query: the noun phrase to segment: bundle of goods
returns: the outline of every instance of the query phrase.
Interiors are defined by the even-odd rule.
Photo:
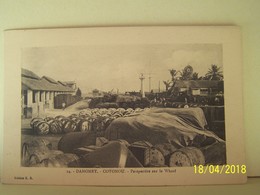
[[[95,137],[96,139],[92,136],[88,135],[89,133],[78,132],[70,133],[72,138],[70,140],[68,134],[63,136],[59,143],[59,150],[54,150],[50,143],[43,139],[36,139],[30,142],[23,143],[22,152],[22,166],[31,167],[97,167],[142,167],[142,165],[137,159],[131,152],[128,148],[129,144],[123,140],[112,141],[110,142],[103,137]],[[71,143],[75,143],[73,144],[69,150],[68,148]],[[76,142],[80,143],[82,144],[76,144]],[[80,137],[84,137],[83,139]]]
[[[37,138],[30,141],[27,141],[22,144],[22,153],[21,158],[22,156],[21,162],[22,166],[29,167],[75,167],[79,166],[78,160],[79,158],[76,154],[70,153],[64,153],[63,151],[59,150],[53,148],[51,143],[46,139],[37,139]]]
[[[114,119],[121,117],[125,117],[142,112],[147,109],[142,109],[138,108],[134,110],[130,108],[126,109],[122,108],[114,109],[116,108],[111,108],[107,109],[103,108],[100,109],[96,108],[94,109],[85,109],[78,113],[80,114],[73,114],[67,117],[60,115],[55,117],[37,118],[33,118],[30,123],[31,126],[35,134],[38,135],[56,134],[66,133],[79,131],[82,132],[89,131],[104,132],[105,130],[110,124]]]
[[[58,134],[76,131],[78,127],[78,124],[70,118],[68,117],[69,118],[62,116],[58,116],[54,118],[53,117],[39,118],[34,118],[32,119],[30,124],[33,130],[36,135],[46,135],[50,133],[54,134]]]
[[[79,148],[84,146],[95,145],[96,140],[96,136],[97,137],[95,132],[74,132],[63,135],[58,144],[58,149],[64,152],[65,153],[69,153],[73,152],[76,148]]]
[[[152,144],[146,141],[140,141],[132,143],[129,147],[129,149],[135,156],[144,167],[161,167],[166,166],[165,163],[165,159],[161,151],[154,147],[153,146]]]
[[[44,119],[40,118],[33,118],[30,123],[30,125],[35,133],[36,134],[41,135],[45,135],[49,133],[50,129],[49,125]]]
[[[23,167],[24,166],[33,166],[37,164],[38,164],[44,160],[55,156],[63,153],[62,151],[54,150],[52,149],[52,145],[48,140],[44,139],[35,139],[29,142],[24,142],[22,145],[21,157]]]
[[[80,159],[81,167],[95,167],[110,168],[114,168],[135,167],[142,167],[142,165],[130,151],[124,143],[117,141],[106,143],[103,147],[97,148],[91,152],[83,154]]]
[[[125,140],[118,140],[110,141],[103,137],[96,137],[88,133],[76,132],[70,133],[72,139],[69,138],[68,134],[63,136],[58,145],[58,150],[51,149],[48,143],[40,140],[29,143],[24,143],[22,149],[22,166],[39,167],[81,167],[96,168],[103,167],[101,168],[148,167],[168,167],[187,166],[213,164],[214,165],[221,165],[225,160],[225,143],[217,142],[211,145],[202,148],[190,147],[185,147],[178,149],[169,146],[169,144],[161,144],[153,145],[146,141],[138,141],[130,144]]]
[[[75,132],[63,136],[59,142],[58,149],[66,153],[72,153],[76,154],[79,158],[77,162],[80,167],[101,167],[105,168],[132,167],[151,167],[166,166],[163,154],[159,150],[152,146],[152,144],[148,142],[141,141],[130,144],[125,140],[118,140],[110,141],[103,137],[95,137],[95,135],[90,133],[79,133]]]
[[[25,144],[23,154],[23,164],[31,166],[60,167],[146,167],[163,167],[167,166],[171,167],[182,166],[205,165],[211,164],[216,165],[221,165],[226,163],[226,142],[210,131],[206,129],[207,123],[202,109],[198,108],[177,108],[179,109],[170,108],[126,109],[120,108],[116,109],[111,108],[109,109],[85,109],[78,114],[74,114],[67,117],[58,116],[54,118],[36,119],[32,122],[32,126],[39,130],[39,124],[48,124],[43,126],[45,131],[56,132],[60,132],[57,126],[63,125],[62,132],[66,132],[59,141],[58,146],[58,151],[51,150],[51,145],[45,142]],[[76,124],[75,131],[64,130],[64,127],[70,129],[74,126],[71,124]],[[86,130],[80,131],[79,124],[84,124]],[[104,136],[101,136],[100,132],[104,132]],[[54,128],[54,130],[49,129]]]
[[[183,147],[178,149],[170,144],[168,143],[152,145],[150,142],[141,140],[130,144],[125,140],[116,140],[110,141],[103,137],[96,137],[96,141],[93,137],[88,134],[79,136],[79,133],[70,133],[73,135],[73,139],[68,139],[68,135],[65,135],[61,140],[59,144],[59,150],[61,150],[65,153],[67,152],[75,154],[80,158],[77,161],[77,166],[84,167],[101,167],[106,168],[111,167],[115,168],[120,167],[169,167],[201,165],[211,164],[216,165],[220,165],[226,162],[225,152],[226,148],[224,142],[216,142],[210,145],[199,148],[195,147]],[[67,144],[67,148],[63,146]],[[85,137],[83,139],[79,137]],[[81,144],[74,144],[79,143]]]
[[[131,143],[139,142],[140,140],[149,142],[153,145],[160,151],[161,151],[165,158],[165,164],[169,166],[191,166],[195,164],[226,164],[226,146],[224,141],[211,131],[205,129],[207,122],[201,108],[180,108],[176,109],[172,108],[153,108],[139,114],[124,118],[120,118],[112,122],[105,132],[105,137],[109,140],[123,139]]]
[[[29,161],[31,155],[38,151],[43,151],[41,152],[47,151],[52,148],[52,147],[51,143],[50,143],[45,140],[41,139],[42,140],[33,140],[29,143],[23,143],[22,147],[21,156],[21,160],[22,160],[21,164],[24,166],[28,166],[30,164]]]

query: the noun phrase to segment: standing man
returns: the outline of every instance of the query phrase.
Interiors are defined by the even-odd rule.
[[[64,110],[66,106],[66,103],[64,101],[62,104],[62,109]]]

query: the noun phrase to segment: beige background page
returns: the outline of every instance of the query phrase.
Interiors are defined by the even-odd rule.
[[[128,27],[120,28],[114,27],[108,28],[57,29],[14,31],[7,31],[5,35],[5,65],[5,80],[6,86],[5,91],[6,103],[13,106],[5,110],[4,154],[3,182],[8,183],[35,183],[42,184],[105,185],[182,185],[193,184],[234,183],[245,182],[246,174],[194,174],[194,168],[169,168],[177,172],[171,173],[164,172],[164,168],[159,168],[157,173],[146,173],[138,174],[131,171],[135,169],[126,168],[124,174],[106,173],[103,170],[96,174],[83,174],[77,173],[77,169],[53,168],[36,168],[20,167],[20,161],[19,156],[21,151],[19,144],[21,135],[20,130],[20,113],[16,111],[20,104],[20,99],[19,95],[21,90],[20,70],[21,64],[21,53],[24,48],[36,47],[75,46],[102,45],[107,45],[107,47],[115,45],[154,44],[206,44],[210,43],[221,44],[223,49],[223,64],[225,96],[225,118],[226,134],[227,156],[227,164],[232,165],[245,165],[244,138],[242,100],[242,85],[241,74],[242,76],[241,45],[240,32],[238,27]],[[21,176],[34,179],[29,180],[14,179]],[[85,64],[81,65],[82,70],[90,68]],[[8,120],[11,116],[16,122]],[[237,74],[232,73],[235,67]],[[74,172],[70,175],[68,171]],[[94,67],[99,68],[98,64]],[[157,168],[151,168],[151,171]]]
[[[245,130],[245,135],[247,170],[249,176],[259,176],[260,172],[259,139],[260,135],[259,128],[259,117],[260,105],[258,101],[260,97],[259,88],[260,88],[259,77],[260,68],[259,64],[260,58],[259,35],[260,1],[256,0],[199,0],[195,1],[185,0],[156,0],[152,2],[149,0],[125,0],[123,4],[121,0],[97,0],[93,1],[79,0],[75,3],[74,1],[66,0],[24,0],[20,1],[12,0],[1,0],[0,7],[0,82],[0,107],[3,108],[4,104],[4,30],[11,29],[38,28],[106,26],[174,25],[236,25],[241,26],[243,55],[243,99]],[[59,192],[63,194],[80,193],[97,193],[102,194],[107,193],[112,194],[117,193],[164,194],[180,193],[191,194],[229,194],[231,193],[242,194],[259,191],[259,179],[249,179],[248,185],[239,186],[235,185],[229,186],[216,186],[153,188],[96,188],[52,186],[53,187],[31,186],[17,186],[1,185],[1,193],[6,194],[15,194],[22,193],[33,194],[41,192],[55,194]],[[3,109],[0,109],[0,149],[1,157],[3,154]],[[0,172],[2,172],[2,166],[0,166]],[[0,163],[2,165],[2,159]]]

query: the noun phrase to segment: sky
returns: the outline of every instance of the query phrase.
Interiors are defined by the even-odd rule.
[[[94,88],[104,91],[117,91],[121,92],[130,91],[140,91],[141,84],[139,77],[142,72],[145,76],[144,85],[145,92],[149,90],[149,77],[151,77],[151,89],[158,89],[160,84],[160,90],[165,89],[163,81],[172,79],[168,69],[182,70],[186,65],[191,65],[194,71],[203,77],[213,63],[222,68],[222,44],[168,44],[147,44],[145,45],[93,45],[71,46],[47,47],[43,47],[23,48],[22,53],[21,67],[32,71],[41,77],[46,76],[50,77],[57,81],[75,81],[83,93],[91,92]]]

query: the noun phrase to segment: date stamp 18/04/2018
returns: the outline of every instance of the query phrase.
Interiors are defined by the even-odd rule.
[[[197,174],[231,174],[246,174],[246,165],[233,165],[226,164],[228,165],[205,165],[207,166],[199,165],[194,165],[194,173]]]

